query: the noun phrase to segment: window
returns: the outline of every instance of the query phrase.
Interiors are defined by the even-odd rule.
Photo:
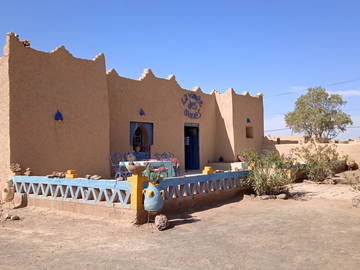
[[[151,123],[139,122],[130,122],[130,144],[133,148],[134,151],[141,152],[150,152],[150,146],[153,145],[153,124]]]
[[[246,138],[254,138],[254,131],[253,127],[246,127]]]

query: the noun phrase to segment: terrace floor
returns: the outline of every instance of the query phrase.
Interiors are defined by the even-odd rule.
[[[49,210],[26,208],[11,210],[11,214],[18,214],[23,220],[0,222],[0,269],[181,269],[360,269],[360,208],[352,208],[351,199],[352,194],[343,186],[340,193],[335,189],[342,186],[320,185],[316,186],[300,184],[295,186],[295,191],[302,195],[296,200],[254,200],[247,198],[174,218],[171,222],[171,228],[162,232],[157,231],[151,224],[136,226],[108,220],[76,216],[66,213],[53,212]],[[333,194],[342,196],[319,196],[320,193]]]

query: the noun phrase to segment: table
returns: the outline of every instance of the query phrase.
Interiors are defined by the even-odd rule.
[[[167,170],[167,177],[175,177],[176,175],[173,165],[171,161],[155,160],[145,160],[141,161],[134,161],[134,164],[137,165],[149,165],[154,168],[165,167]],[[126,167],[130,163],[127,161],[121,161],[119,164],[119,166],[124,166]],[[149,175],[149,169],[148,169],[144,171],[143,175],[148,177]]]

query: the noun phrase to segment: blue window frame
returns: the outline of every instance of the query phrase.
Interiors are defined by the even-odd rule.
[[[142,137],[139,139],[143,140],[140,142],[143,144],[145,143],[146,145],[142,145],[148,147],[151,145],[153,145],[153,123],[139,122],[130,122],[130,145],[134,145],[135,144],[134,140],[137,129],[139,128],[146,131],[146,136],[148,137],[144,141]],[[139,135],[141,136],[143,136],[143,134]]]

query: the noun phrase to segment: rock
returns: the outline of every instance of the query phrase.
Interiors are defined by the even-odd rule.
[[[21,171],[21,167],[19,163],[11,163],[10,166],[10,171],[14,173],[20,173]]]
[[[155,224],[156,228],[160,231],[165,230],[168,226],[168,220],[166,216],[162,214],[155,216]]]
[[[316,184],[318,183],[310,180],[304,180],[303,183],[312,184]]]
[[[27,168],[24,173],[25,176],[31,176],[32,174],[32,172],[30,168]]]
[[[276,196],[272,195],[263,195],[259,197],[261,198],[259,199],[263,200],[276,199]]]
[[[287,199],[287,194],[283,193],[280,194],[275,197],[278,199],[282,199],[283,200]]]
[[[20,220],[20,217],[16,215],[12,215],[10,218],[10,220]]]
[[[7,213],[9,212],[3,211],[1,212],[0,213],[0,221],[7,221],[5,220],[10,219],[10,215]]]
[[[356,170],[358,167],[355,161],[356,160],[348,160],[346,161],[346,165],[347,165],[349,170]]]
[[[253,200],[257,198],[255,194],[252,194],[248,195],[244,195],[244,199]]]
[[[14,188],[13,181],[11,180],[7,180],[9,181],[6,181],[4,186],[1,191],[2,191],[1,198],[3,202],[12,202],[14,198],[15,190],[15,186]]]
[[[102,177],[99,175],[95,175],[97,174],[93,175],[90,177],[90,179],[95,180],[100,180]]]
[[[334,179],[328,179],[324,180],[325,185],[326,184],[330,184],[335,185],[337,184],[337,181]]]
[[[358,207],[360,206],[360,196],[357,196],[353,198],[352,201],[352,206],[357,208]]]

